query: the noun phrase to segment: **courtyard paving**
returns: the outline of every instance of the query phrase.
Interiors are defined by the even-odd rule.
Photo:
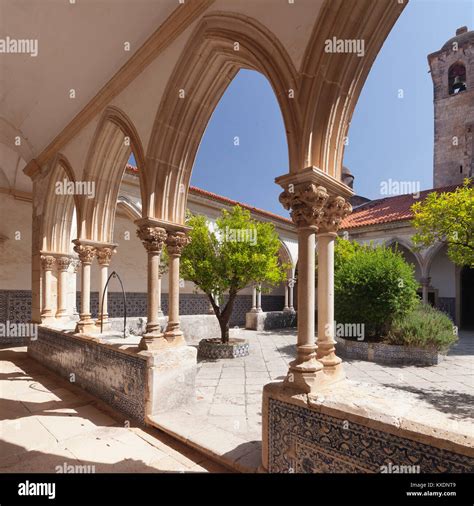
[[[261,447],[261,402],[263,386],[271,381],[282,380],[288,371],[288,364],[295,357],[296,329],[262,332],[234,330],[232,336],[250,339],[250,353],[248,357],[215,361],[200,360],[197,378],[197,396],[196,403],[154,418],[157,424],[189,444],[205,449],[211,455],[241,471],[256,471],[260,465]],[[448,415],[453,422],[470,420],[474,421],[474,333],[462,333],[461,338],[445,359],[437,365],[428,367],[410,366],[390,366],[357,360],[344,360],[347,378],[354,381],[389,387],[406,392],[408,397]]]
[[[122,472],[158,473],[175,472],[229,472],[225,468],[172,438],[154,429],[144,429],[128,424],[124,418],[93,397],[48,370],[38,363],[28,358],[25,348],[0,349],[0,473],[57,472]]]
[[[96,472],[228,472],[228,467],[245,472],[258,471],[261,457],[261,397],[264,384],[284,378],[295,352],[296,330],[265,332],[233,330],[233,335],[250,339],[250,356],[238,359],[214,361],[200,361],[198,367],[196,401],[189,405],[154,418],[154,423],[168,433],[128,425],[126,420],[105,404],[28,358],[25,348],[0,349],[0,472],[55,472],[57,467],[93,465]],[[356,360],[345,360],[346,375],[350,380],[394,388],[415,400],[449,416],[453,422],[473,422],[474,352],[474,333],[464,333],[443,362],[431,367],[394,367]]]

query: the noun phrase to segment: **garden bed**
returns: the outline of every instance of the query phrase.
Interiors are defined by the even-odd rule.
[[[249,356],[249,344],[247,340],[241,339],[231,338],[228,343],[222,343],[218,337],[213,339],[204,339],[200,341],[198,349],[198,357],[201,358],[215,359],[234,358]]]
[[[416,365],[425,366],[436,365],[444,359],[445,355],[434,349],[427,349],[410,346],[395,345],[391,345],[383,343],[357,341],[336,337],[336,352],[341,358],[363,360],[384,364],[395,365]]]

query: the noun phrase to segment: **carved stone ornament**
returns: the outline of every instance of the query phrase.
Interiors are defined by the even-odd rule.
[[[318,227],[324,214],[324,207],[329,197],[329,195],[323,186],[318,186],[312,183],[307,183],[290,187],[281,193],[279,199],[284,208],[291,211],[290,215],[293,221],[298,227],[313,226]]]
[[[348,201],[341,196],[337,196],[333,197],[330,197],[326,204],[320,226],[321,229],[328,232],[337,232],[344,218],[352,212],[352,206]]]
[[[169,232],[166,242],[169,255],[181,255],[183,250],[186,245],[190,243],[191,239],[183,232]]]
[[[111,260],[112,256],[116,253],[116,249],[112,247],[103,247],[101,248],[97,248],[96,254],[98,261],[99,265],[106,266],[110,265]]]
[[[54,256],[48,255],[42,255],[41,258],[41,263],[43,270],[48,271],[52,270],[55,264],[56,260]]]
[[[72,260],[70,257],[64,256],[56,259],[57,264],[59,272],[60,271],[67,271],[72,262]]]
[[[95,255],[96,249],[95,247],[88,245],[76,244],[73,249],[77,253],[82,264],[92,264]]]
[[[167,238],[167,234],[165,229],[159,227],[155,227],[147,225],[144,225],[137,230],[137,236],[142,242],[146,250],[149,252],[161,253],[164,244]]]

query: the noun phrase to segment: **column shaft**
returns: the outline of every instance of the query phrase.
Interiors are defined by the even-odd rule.
[[[68,257],[60,257],[57,259],[58,271],[58,305],[56,314],[56,318],[64,319],[69,317],[67,308],[68,306],[67,299],[68,301],[68,268],[71,263],[71,259]]]
[[[167,344],[158,321],[159,295],[160,289],[159,285],[161,252],[167,236],[165,229],[145,223],[137,229],[137,235],[141,240],[147,252],[147,319],[146,330],[139,344],[139,349],[144,350],[151,350],[161,348]]]
[[[337,366],[341,363],[341,359],[335,355],[334,326],[334,244],[337,235],[335,232],[318,233],[318,338],[317,343],[318,347],[317,356],[318,360],[325,366],[325,373],[335,373]]]
[[[80,240],[76,240],[74,249],[79,256],[81,263],[81,302],[80,319],[76,327],[76,332],[87,332],[93,329],[95,322],[92,320],[90,310],[90,283],[91,265],[96,252],[95,247],[81,244]]]
[[[283,310],[286,311],[290,310],[289,309],[289,285],[287,281],[284,286],[284,306]]]
[[[294,309],[294,279],[291,279],[289,283],[288,289],[289,291],[289,308],[292,312]]]
[[[52,270],[56,260],[53,256],[48,255],[44,255],[40,257],[44,275],[43,278],[43,284],[42,288],[43,294],[42,309],[41,316],[42,320],[53,318],[54,316],[52,308]]]

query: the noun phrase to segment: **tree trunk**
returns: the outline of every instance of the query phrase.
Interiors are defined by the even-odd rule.
[[[233,307],[237,293],[231,291],[229,294],[229,299],[223,311],[218,313],[216,311],[216,315],[218,319],[221,331],[221,343],[229,343],[229,323],[232,312]]]

